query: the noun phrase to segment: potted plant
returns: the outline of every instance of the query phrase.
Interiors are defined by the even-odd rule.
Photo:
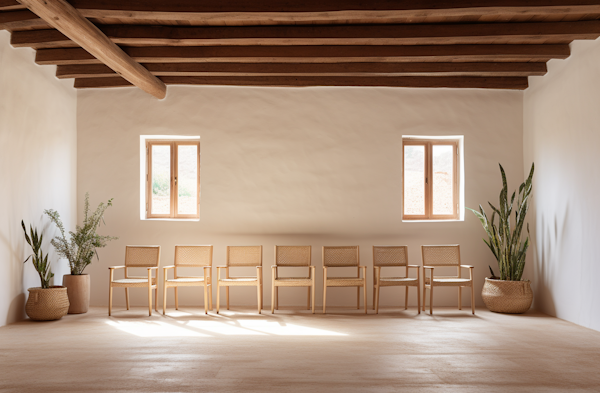
[[[66,258],[69,263],[71,274],[63,276],[63,284],[67,289],[69,300],[71,305],[68,312],[72,314],[85,313],[89,310],[90,290],[90,275],[84,274],[84,270],[92,261],[94,254],[99,259],[96,249],[106,246],[108,241],[118,239],[115,237],[98,235],[96,231],[103,220],[104,211],[112,204],[112,197],[107,203],[101,202],[91,215],[89,208],[89,193],[86,193],[84,204],[84,218],[82,226],[77,225],[75,232],[71,231],[67,234],[57,211],[50,209],[44,211],[60,230],[60,235],[55,237],[51,242],[60,256]]]
[[[50,280],[54,275],[51,271],[48,255],[44,255],[42,249],[43,234],[38,235],[38,231],[30,225],[30,233],[28,234],[23,219],[21,223],[24,231],[25,239],[30,246],[33,252],[24,262],[25,263],[31,258],[33,264],[40,277],[41,283],[41,287],[28,288],[29,296],[26,305],[26,314],[33,320],[43,321],[59,319],[66,315],[69,308],[69,301],[67,295],[66,288],[62,286],[50,286]]]
[[[490,266],[492,276],[485,279],[482,295],[486,307],[492,311],[506,313],[523,313],[530,308],[533,298],[529,280],[522,280],[527,250],[529,246],[529,226],[527,225],[527,234],[523,239],[522,231],[529,206],[529,199],[532,189],[532,180],[534,172],[534,165],[533,163],[528,177],[519,187],[514,220],[512,219],[513,205],[517,193],[514,191],[509,201],[508,196],[506,176],[503,168],[500,164],[503,187],[500,192],[498,208],[488,202],[493,212],[490,220],[480,204],[480,211],[471,209],[479,219],[488,236],[488,240],[484,240],[498,262],[500,276],[496,277]]]

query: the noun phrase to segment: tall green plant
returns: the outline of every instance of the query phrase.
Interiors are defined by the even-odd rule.
[[[101,223],[104,223],[103,215],[106,209],[112,205],[112,198],[106,203],[100,203],[96,210],[90,216],[89,203],[89,193],[86,193],[84,204],[84,215],[83,226],[76,225],[76,232],[68,231],[69,237],[68,238],[58,212],[50,209],[44,211],[56,225],[60,231],[60,236],[56,236],[50,243],[56,248],[58,254],[64,258],[68,259],[72,275],[81,275],[86,267],[91,264],[94,254],[99,259],[96,249],[101,248],[106,246],[108,241],[118,239],[115,237],[98,235],[96,232]]]
[[[40,277],[42,288],[50,288],[50,280],[54,275],[51,271],[50,264],[48,261],[48,254],[44,255],[42,249],[43,234],[38,234],[37,227],[35,230],[30,224],[30,234],[28,235],[23,219],[21,223],[24,231],[25,239],[32,249],[33,253],[27,257],[27,259],[22,263],[26,263],[31,258],[34,266]]]
[[[483,207],[479,205],[480,212],[469,208],[479,219],[488,236],[488,240],[483,239],[497,259],[501,280],[520,281],[522,278],[527,250],[529,246],[529,227],[527,223],[527,235],[523,240],[521,235],[529,205],[529,199],[532,189],[532,180],[534,172],[534,164],[532,164],[528,178],[520,185],[515,213],[514,228],[511,229],[511,217],[516,191],[512,195],[509,203],[506,176],[503,168],[500,164],[503,187],[500,192],[498,208],[488,202],[493,211],[491,219],[488,219]],[[496,225],[496,215],[499,219]]]

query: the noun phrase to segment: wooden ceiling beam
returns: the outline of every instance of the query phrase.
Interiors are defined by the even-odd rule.
[[[28,8],[19,3],[15,0],[0,0],[0,11],[5,11],[20,10]]]
[[[288,26],[216,27],[186,27],[115,25],[99,26],[100,30],[116,44],[128,46],[171,46],[256,45],[422,45],[479,44],[567,44],[576,39],[597,39],[600,35],[600,21],[592,21],[541,23],[445,24],[409,25],[366,25],[322,26]],[[10,43],[16,47],[31,47],[35,49],[77,47],[78,45],[56,29],[13,32]]]
[[[458,88],[514,89],[521,90],[528,87],[527,77],[390,77],[298,77],[284,76],[276,77],[160,77],[166,84],[187,85],[253,86],[284,86],[297,87],[320,86],[358,86],[387,87]],[[89,78],[85,79],[75,79],[75,88],[101,88],[130,86],[129,82],[121,78]]]
[[[528,63],[271,63],[267,64],[249,63],[152,63],[142,64],[155,76],[177,76],[181,77],[200,76],[281,76],[289,75],[304,76],[402,76],[522,76],[543,75],[547,72],[546,63],[538,62]],[[104,65],[58,65],[56,74],[58,78],[91,78],[114,77],[118,75]]]
[[[341,23],[402,23],[420,21],[423,17],[437,19],[443,18],[458,21],[475,21],[487,17],[519,18],[526,21],[536,16],[561,18],[571,14],[582,15],[600,13],[600,4],[594,1],[570,0],[494,0],[490,1],[412,0],[317,0],[297,1],[281,0],[253,1],[235,0],[231,1],[213,0],[175,0],[166,2],[161,0],[136,1],[108,0],[72,0],[73,5],[81,11],[84,16],[89,18],[129,20],[154,24],[168,24],[175,21],[184,21],[188,24],[197,25],[235,25]]]
[[[34,29],[49,29],[51,26],[32,12],[26,9],[16,9],[18,10],[0,12],[0,30],[7,30],[12,31]]]
[[[160,99],[166,96],[166,85],[130,57],[107,37],[94,25],[85,18],[65,0],[55,0],[51,2],[44,0],[18,0],[36,14],[79,45],[97,59],[112,69],[133,84],[150,94]]]
[[[547,61],[552,58],[563,59],[570,55],[569,45],[431,45],[429,46],[247,46],[185,47],[126,47],[122,49],[136,61],[146,63],[242,62],[251,63],[294,62],[315,63],[366,62],[444,62],[495,61],[508,62]],[[37,51],[35,63],[60,65],[73,64],[97,64],[101,62],[80,48],[67,48],[65,49],[42,49]]]

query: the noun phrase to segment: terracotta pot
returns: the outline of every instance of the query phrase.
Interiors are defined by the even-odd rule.
[[[68,313],[69,303],[66,287],[60,286],[55,286],[48,288],[43,288],[37,287],[28,289],[29,295],[26,305],[26,313],[31,320],[41,321],[58,320]]]
[[[482,297],[485,304],[488,309],[493,312],[517,314],[526,312],[531,307],[533,296],[529,280],[525,281],[508,281],[496,279],[485,278],[485,282],[482,291]]]
[[[68,296],[70,304],[68,311],[69,314],[78,314],[85,313],[89,310],[90,292],[90,276],[86,273],[81,275],[63,275],[63,284],[67,289]]]

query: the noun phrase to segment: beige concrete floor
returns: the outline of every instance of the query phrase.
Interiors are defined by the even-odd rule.
[[[353,310],[331,308],[332,315],[312,314],[298,310],[282,310],[275,314],[258,315],[247,309],[205,316],[201,309],[182,307],[165,317],[158,314],[148,318],[144,307],[127,311],[116,308],[110,319],[105,308],[94,308],[84,315],[69,315],[58,321],[40,323],[25,321],[0,328],[0,392],[57,391],[202,391],[286,391],[476,392],[596,392],[600,391],[600,333],[554,318],[533,312],[518,316],[495,314],[479,308],[473,317],[468,310],[437,309],[437,314],[417,316],[414,308],[407,310],[385,309],[378,315],[365,315]]]

